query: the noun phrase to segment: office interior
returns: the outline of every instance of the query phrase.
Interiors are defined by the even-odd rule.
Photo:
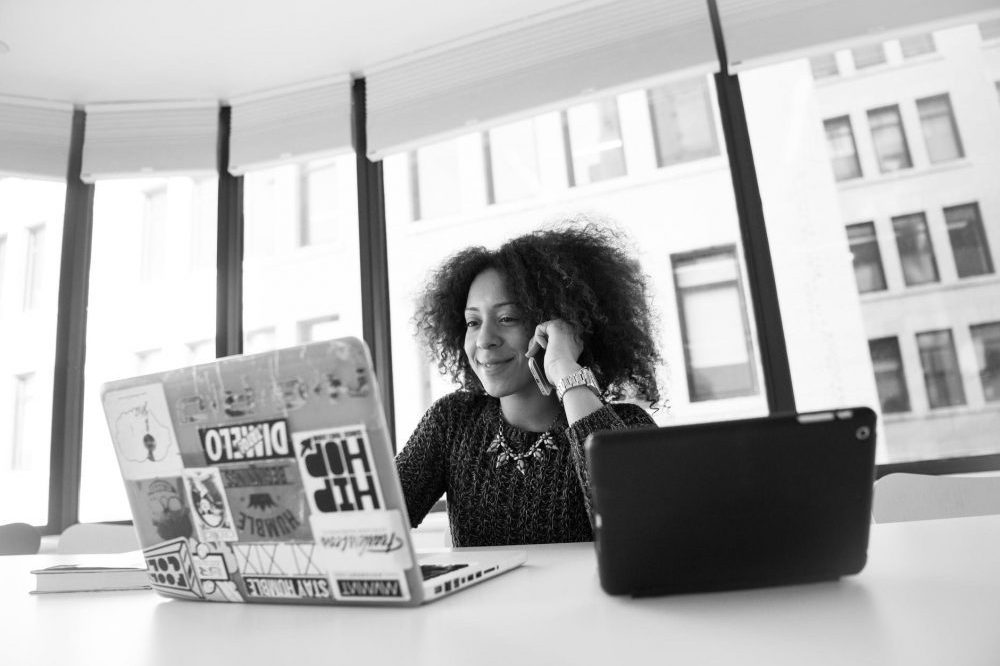
[[[128,508],[97,393],[104,381],[349,334],[369,343],[398,449],[432,401],[454,389],[417,345],[410,321],[415,290],[442,258],[469,244],[493,245],[546,224],[585,219],[613,223],[627,236],[650,279],[663,351],[667,405],[652,415],[660,426],[866,405],[879,411],[878,473],[991,474],[1000,469],[1000,150],[1000,10],[992,0],[797,3],[790,0],[548,0],[325,3],[312,0],[145,3],[0,0],[0,523],[27,522],[54,536],[75,523],[128,520]]]

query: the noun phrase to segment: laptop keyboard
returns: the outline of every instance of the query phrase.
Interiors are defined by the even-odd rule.
[[[468,567],[468,564],[452,564],[448,565],[422,564],[420,566],[422,576],[425,581],[451,572],[457,570]]]

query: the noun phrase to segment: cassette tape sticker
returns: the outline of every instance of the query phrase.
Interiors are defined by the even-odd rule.
[[[232,548],[246,591],[248,601],[272,601],[294,599],[321,602],[331,599],[331,588],[329,578],[314,559],[315,544],[310,543],[232,543]]]
[[[292,457],[293,454],[289,445],[287,423],[286,419],[274,419],[247,423],[198,429],[201,446],[209,463],[213,464]]]
[[[196,575],[187,538],[181,537],[144,550],[144,556],[153,588],[165,594],[185,598],[203,599],[204,595]]]
[[[191,468],[185,470],[183,479],[188,501],[191,507],[195,527],[200,541],[207,542],[215,542],[236,541],[238,537],[223,487],[219,469],[215,468]]]
[[[162,384],[157,383],[137,387],[110,391],[104,395],[105,413],[123,474],[126,479],[137,479],[178,474],[183,467],[179,446],[172,424]]]
[[[247,542],[305,540],[312,540],[305,497],[301,489],[298,468],[292,459],[240,465],[226,465],[219,470],[232,513],[236,532],[240,541]]]
[[[359,425],[305,432],[293,433],[294,450],[298,459],[311,512],[324,514],[383,509],[384,503],[365,425]]]

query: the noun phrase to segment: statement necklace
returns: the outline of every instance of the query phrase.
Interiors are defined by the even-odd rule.
[[[539,435],[526,451],[519,453],[510,448],[504,434],[504,421],[502,413],[498,406],[500,424],[497,432],[488,448],[487,453],[496,453],[495,470],[513,461],[518,471],[524,476],[530,463],[535,460],[539,461],[543,459],[545,451],[557,449],[552,431],[560,416],[558,413],[545,431]]]

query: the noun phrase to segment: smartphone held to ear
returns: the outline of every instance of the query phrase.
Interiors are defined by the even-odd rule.
[[[554,388],[544,373],[544,349],[540,349],[536,354],[528,358],[528,363],[529,369],[541,393],[546,396],[550,395]]]

